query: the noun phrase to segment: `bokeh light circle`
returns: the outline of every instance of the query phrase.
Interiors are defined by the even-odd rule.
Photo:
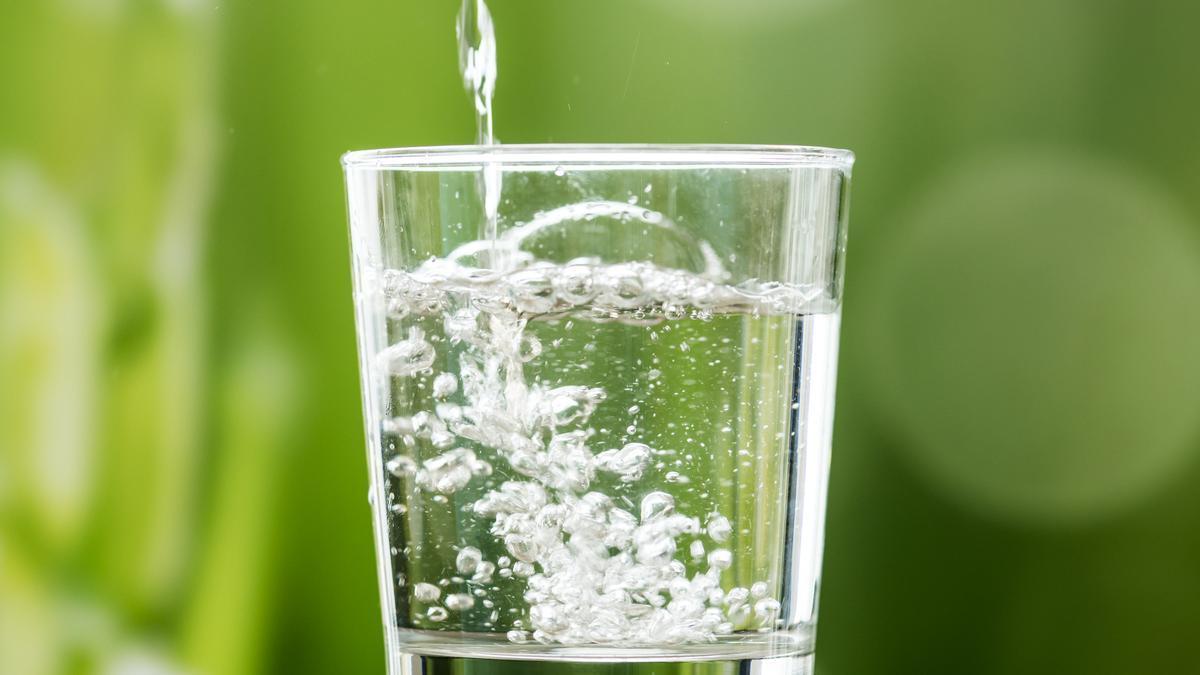
[[[1139,503],[1158,489],[1196,451],[1200,412],[1200,255],[1195,228],[1165,196],[1138,178],[1109,165],[1061,156],[1023,155],[998,157],[966,166],[933,183],[908,216],[898,219],[894,243],[867,283],[874,379],[883,413],[905,437],[902,447],[920,474],[937,490],[976,511],[1022,524],[1055,525],[1088,522]]]

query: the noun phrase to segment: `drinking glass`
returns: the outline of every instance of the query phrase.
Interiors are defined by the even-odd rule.
[[[344,156],[370,489],[389,673],[436,672],[445,663],[485,661],[492,672],[571,667],[618,672],[810,672],[817,614],[852,154],[848,151],[794,146],[504,145],[357,151]]]

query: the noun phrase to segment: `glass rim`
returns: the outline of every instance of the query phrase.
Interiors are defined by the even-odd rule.
[[[801,167],[834,168],[849,174],[855,159],[854,153],[848,150],[813,146],[735,144],[575,144],[548,143],[538,144],[458,145],[405,147],[350,151],[341,156],[344,169],[425,169],[471,167],[497,162],[518,167],[571,165],[630,166],[659,166],[732,168]]]

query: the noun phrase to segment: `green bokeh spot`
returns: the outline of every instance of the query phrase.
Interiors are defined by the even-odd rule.
[[[1200,405],[1200,251],[1189,224],[1159,193],[1113,168],[1063,157],[1021,155],[972,164],[936,183],[897,231],[897,244],[876,277],[872,314],[877,385],[885,411],[907,438],[904,446],[915,466],[939,491],[983,513],[1024,524],[1067,524],[1096,519],[1137,503],[1165,481],[1195,451]]]

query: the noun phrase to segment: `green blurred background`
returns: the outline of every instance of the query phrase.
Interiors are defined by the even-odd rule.
[[[505,142],[585,141],[806,143],[850,148],[858,152],[818,664],[821,675],[1005,673],[1200,673],[1194,638],[1200,626],[1200,237],[1200,3],[1171,0],[1015,0],[990,3],[941,0],[492,0],[500,48],[496,133]],[[352,148],[459,143],[472,138],[471,114],[456,71],[453,0],[25,0],[0,9],[0,494],[0,673],[382,673],[383,656],[367,504],[339,154]]]

